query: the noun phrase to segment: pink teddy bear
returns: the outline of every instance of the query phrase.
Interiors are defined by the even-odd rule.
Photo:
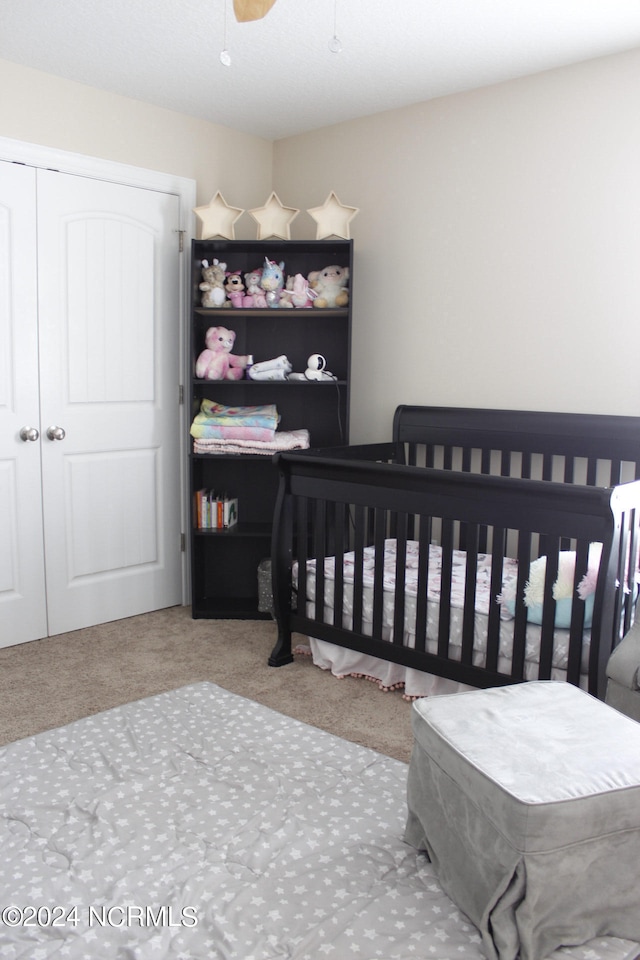
[[[208,380],[238,380],[242,378],[248,360],[247,356],[238,356],[231,353],[236,337],[235,332],[220,326],[208,328],[205,339],[206,348],[199,356],[196,362],[195,377]]]

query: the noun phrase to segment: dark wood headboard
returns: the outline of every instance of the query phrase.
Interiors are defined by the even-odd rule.
[[[403,405],[396,408],[393,424],[393,440],[404,447],[403,461],[410,464],[420,462],[426,466],[441,466],[467,472],[494,473],[507,476],[582,483],[591,486],[609,486],[640,478],[640,418],[623,416]],[[517,463],[513,453],[519,453]]]

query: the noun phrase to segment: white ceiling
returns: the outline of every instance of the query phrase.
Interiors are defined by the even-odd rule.
[[[239,25],[233,17],[232,0],[0,0],[0,58],[274,140],[339,122],[577,62],[640,47],[640,0],[279,0],[264,20]],[[339,54],[329,51],[334,25],[343,48]],[[225,18],[230,67],[219,62],[225,35]]]

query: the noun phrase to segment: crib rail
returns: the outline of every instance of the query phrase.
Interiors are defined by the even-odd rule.
[[[393,440],[403,449],[405,463],[471,472],[608,487],[640,478],[640,438],[637,418],[633,417],[562,413],[400,405],[394,414]]]
[[[585,604],[572,603],[566,667],[567,680],[577,684],[586,669],[589,691],[603,697],[607,656],[631,624],[638,543],[640,481],[609,488],[437,469],[393,462],[402,458],[406,437],[397,436],[397,442],[350,449],[351,455],[331,455],[331,451],[283,454],[276,458],[280,479],[272,542],[274,604],[279,636],[268,663],[276,667],[292,661],[291,634],[298,632],[479,687],[532,680],[526,655],[531,639],[524,593],[532,561],[543,554],[547,559],[535,678],[548,679],[553,675],[556,604],[552,593],[562,549],[575,550],[575,588],[587,572],[590,543],[602,544],[586,667],[584,650]],[[499,603],[504,565],[511,556],[519,561],[513,621],[509,621],[509,666],[504,664],[505,612]],[[476,604],[478,555],[490,556],[491,579],[484,641],[478,645]],[[441,559],[437,624],[430,623],[428,564],[435,546]],[[458,550],[464,550],[464,586],[461,612],[452,612],[451,597],[454,563],[459,563]],[[394,540],[396,554],[391,610],[384,589],[385,541]],[[413,601],[406,597],[406,561],[409,542],[417,558],[417,586]],[[364,558],[366,548],[373,557],[371,610],[364,617]],[[353,580],[345,583],[344,557],[352,554]],[[313,561],[314,601],[308,601],[309,561]],[[293,591],[293,569],[297,570],[297,590]],[[325,575],[327,561],[333,577]]]

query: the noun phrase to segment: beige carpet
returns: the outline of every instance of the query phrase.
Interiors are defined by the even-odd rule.
[[[266,665],[277,634],[273,621],[192,620],[189,607],[175,607],[0,650],[0,743],[6,743],[130,701],[205,679],[288,715],[395,758],[408,762],[412,743],[410,716],[412,707],[396,692],[384,693],[366,679],[338,679],[314,666],[309,657],[296,656],[294,663],[277,669]]]

